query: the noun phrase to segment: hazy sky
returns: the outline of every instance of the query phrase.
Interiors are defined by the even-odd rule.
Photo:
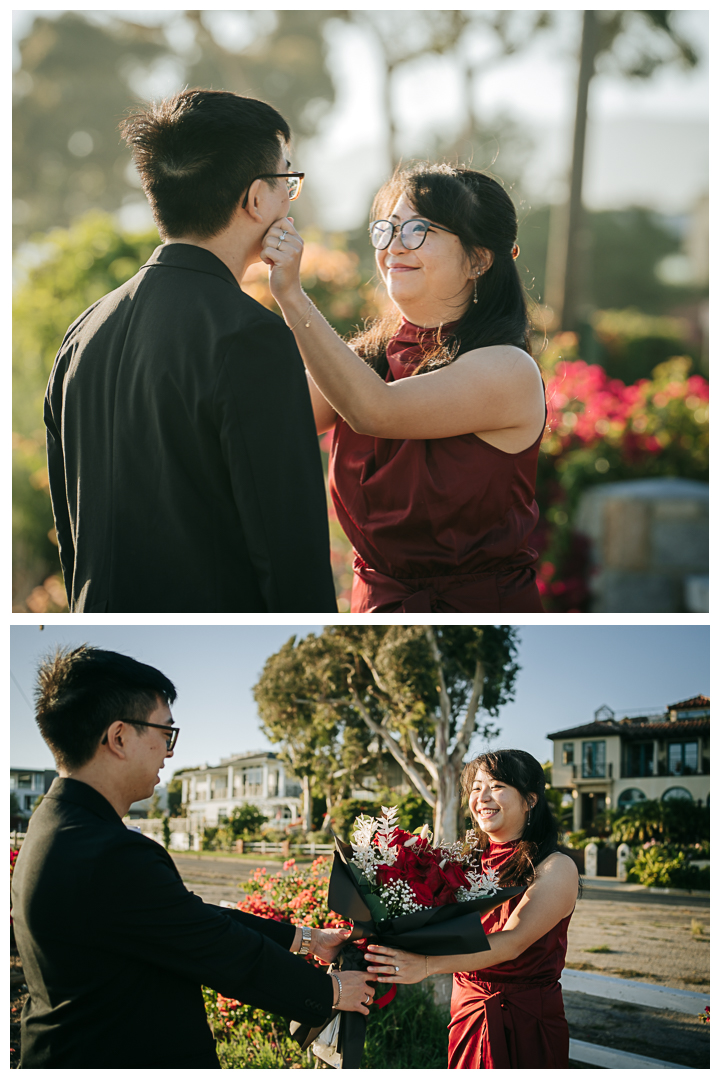
[[[175,682],[179,695],[172,711],[181,731],[174,756],[160,778],[166,783],[174,769],[218,762],[221,756],[271,746],[260,730],[251,691],[267,658],[292,635],[320,631],[320,626],[93,626],[83,620],[82,627],[22,625],[11,626],[11,765],[31,769],[52,768],[52,759],[36,728],[32,710],[34,671],[38,658],[60,645],[88,643],[129,654],[160,669]],[[517,746],[530,752],[544,762],[551,754],[547,733],[592,721],[594,711],[604,704],[617,711],[659,710],[672,703],[699,694],[709,694],[709,629],[697,626],[525,626],[520,628],[519,673],[515,701],[502,709],[498,722],[503,732],[493,746]]]
[[[592,209],[644,205],[666,213],[685,213],[708,188],[708,11],[676,11],[676,27],[690,39],[701,59],[696,69],[660,68],[651,79],[630,81],[601,73],[591,87],[585,178],[585,203]],[[472,94],[477,115],[500,130],[500,139],[475,148],[474,164],[482,169],[491,165],[499,176],[508,175],[510,163],[502,141],[502,117],[521,123],[527,136],[523,191],[535,203],[560,200],[571,148],[581,11],[554,11],[556,29],[539,35],[528,49],[496,66],[483,60],[492,53],[484,38],[472,47],[484,62]],[[377,47],[371,33],[337,20],[328,28],[328,61],[337,87],[337,99],[313,143],[305,143],[298,166],[307,172],[306,188],[321,226],[332,229],[354,228],[365,220],[371,196],[388,171],[384,150],[385,120],[381,103]],[[456,68],[451,58],[431,57],[400,68],[393,96],[404,153],[418,157],[431,152],[434,135],[459,129],[465,104]],[[208,11],[207,21],[215,35],[236,48],[242,47],[242,11]],[[160,69],[138,89],[146,96],[161,96],[178,89],[172,68]],[[94,18],[123,14],[148,23],[170,22],[178,12],[171,10],[87,12]],[[149,219],[149,209],[140,201],[123,209],[125,224],[132,226]],[[14,40],[21,40],[37,11],[14,12]],[[173,33],[182,45],[182,24],[176,21]],[[51,17],[62,10],[41,12]]]

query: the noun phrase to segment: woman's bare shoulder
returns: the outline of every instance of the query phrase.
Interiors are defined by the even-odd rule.
[[[455,362],[457,364],[480,367],[487,372],[492,372],[506,377],[510,376],[514,379],[521,378],[541,382],[540,370],[536,362],[530,354],[520,347],[509,344],[503,344],[472,349],[460,355]]]
[[[577,866],[571,857],[560,851],[555,851],[546,857],[536,868],[536,879],[543,877],[551,876],[556,881],[561,878],[577,882],[578,874]]]

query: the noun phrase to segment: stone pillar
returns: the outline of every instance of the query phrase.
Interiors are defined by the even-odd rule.
[[[576,790],[572,790],[573,804],[573,831],[576,832],[580,830],[582,817],[581,808],[581,802],[580,793]]]
[[[591,841],[585,848],[585,877],[597,877],[597,865],[598,845]]]
[[[575,528],[590,539],[595,567],[593,612],[678,612],[706,610],[697,606],[702,593],[697,583],[707,579],[709,571],[708,522],[709,489],[707,483],[681,478],[661,477],[597,485],[583,492],[575,521]]]
[[[631,857],[631,848],[625,843],[621,843],[617,849],[617,877],[619,881],[627,881],[627,864]]]

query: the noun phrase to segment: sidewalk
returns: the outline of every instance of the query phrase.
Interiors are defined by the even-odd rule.
[[[677,903],[677,900],[664,898],[678,898],[691,905],[708,906],[710,901],[710,892],[669,888],[648,887],[632,882],[623,882],[614,877],[592,877],[581,875],[584,899],[621,899],[625,901],[634,901],[660,903]]]

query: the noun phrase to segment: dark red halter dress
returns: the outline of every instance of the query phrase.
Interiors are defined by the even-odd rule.
[[[559,979],[564,966],[567,947],[568,915],[514,960],[489,968],[455,974],[452,994],[448,1068],[463,1069],[565,1069],[569,1067],[569,1036]],[[487,934],[501,930],[524,894],[520,894],[481,918]],[[491,844],[483,854],[483,868],[500,868],[513,852],[515,842],[504,844]]]
[[[527,542],[539,516],[534,494],[541,431],[534,445],[519,453],[506,453],[471,434],[423,440],[377,438],[357,433],[340,418],[335,427],[330,457],[329,486],[338,517],[355,550],[351,612],[543,612],[534,570],[537,554]],[[435,338],[436,329],[423,330],[405,321],[388,345],[389,382],[410,376]]]

